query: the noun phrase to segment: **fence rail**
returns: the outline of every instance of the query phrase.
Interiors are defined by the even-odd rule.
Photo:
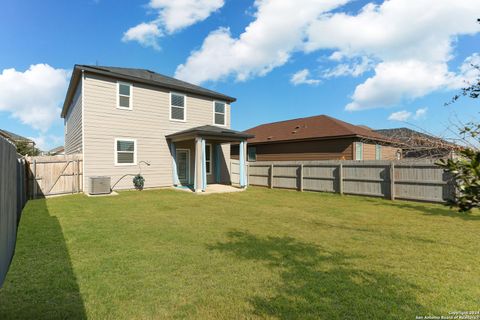
[[[247,165],[248,179],[249,184],[274,188],[282,188],[311,191],[333,192],[343,194],[350,194],[383,197],[389,199],[402,199],[435,202],[444,202],[454,195],[455,189],[449,175],[445,173],[443,169],[435,165],[433,161],[426,160],[418,161],[333,161],[301,161],[251,162]],[[231,168],[233,184],[238,175],[238,161],[232,160]]]
[[[17,229],[20,218],[21,212],[27,200],[25,177],[25,160],[17,158],[16,148],[14,144],[0,136],[0,287],[2,286],[12,259],[16,242]]]

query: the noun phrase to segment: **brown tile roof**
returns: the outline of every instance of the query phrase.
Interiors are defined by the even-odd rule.
[[[263,124],[247,130],[245,132],[256,136],[248,141],[250,143],[260,143],[280,141],[311,139],[321,139],[343,137],[358,137],[388,142],[390,139],[380,134],[366,128],[350,124],[346,122],[324,115],[307,117],[271,123]]]

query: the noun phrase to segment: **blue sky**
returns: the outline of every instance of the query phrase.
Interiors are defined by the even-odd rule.
[[[0,127],[38,140],[41,147],[46,149],[63,144],[63,123],[57,110],[62,104],[71,69],[75,63],[145,68],[193,82],[235,97],[239,100],[232,106],[232,128],[242,130],[266,122],[320,114],[326,114],[356,124],[362,124],[375,128],[409,126],[444,136],[451,136],[452,122],[478,119],[480,109],[477,100],[462,99],[450,107],[443,106],[473,74],[466,67],[472,62],[480,62],[480,24],[475,23],[480,14],[480,4],[473,1],[398,0],[382,1],[313,0],[295,1],[184,0],[180,1],[155,0],[135,1],[94,0],[74,1],[41,1],[3,0],[0,18]]]

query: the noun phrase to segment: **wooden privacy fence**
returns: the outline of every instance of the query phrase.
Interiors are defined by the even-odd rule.
[[[27,200],[25,178],[25,161],[17,156],[15,145],[4,138],[0,137],[0,287],[2,286],[8,270],[15,249],[17,229],[20,218],[21,212]]]
[[[30,198],[35,198],[53,195],[76,193],[83,191],[83,159],[81,154],[73,155],[48,156],[30,157],[27,158],[29,189],[29,194]]]
[[[445,173],[443,169],[435,165],[433,161],[424,160],[420,161],[333,161],[289,161],[267,162],[250,162],[247,167],[249,184],[274,188],[282,188],[313,191],[333,192],[337,193],[383,197],[389,199],[399,199],[436,202],[444,202],[452,197],[455,191],[449,175]],[[238,164],[232,160],[231,170],[232,174],[232,183],[238,179]]]

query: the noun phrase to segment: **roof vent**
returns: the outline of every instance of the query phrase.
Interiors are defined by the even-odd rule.
[[[295,134],[297,133],[297,130],[294,130],[290,133]]]
[[[268,136],[267,139],[270,140],[274,137],[272,136]]]
[[[301,128],[298,124],[295,128],[297,130]]]

